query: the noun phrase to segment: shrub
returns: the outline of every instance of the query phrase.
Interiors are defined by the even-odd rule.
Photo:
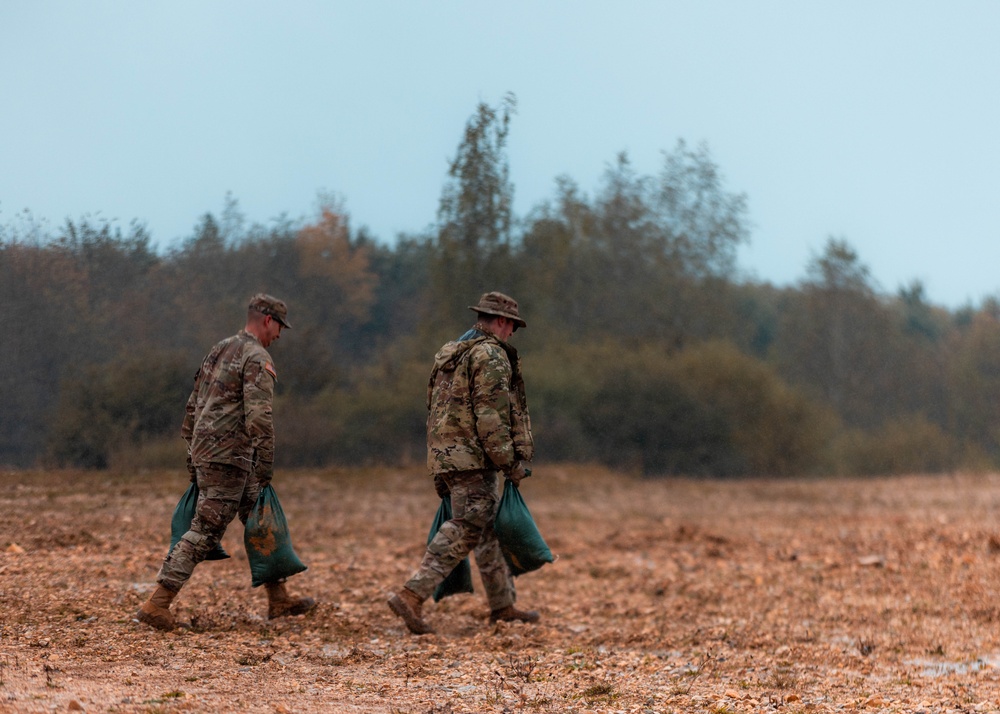
[[[387,358],[356,372],[350,384],[328,389],[310,400],[289,400],[276,405],[276,459],[280,465],[319,466],[329,464],[353,464],[423,462],[425,452],[426,394],[425,387],[431,366],[412,360],[397,362]]]
[[[847,473],[857,475],[872,475],[943,472],[953,469],[961,462],[963,454],[959,444],[939,427],[919,415],[911,415],[891,422],[872,434],[856,431],[847,432],[839,441],[838,455]]]
[[[727,425],[729,444],[737,455],[740,473],[782,476],[813,472],[821,468],[824,450],[839,424],[833,413],[813,403],[800,392],[785,384],[767,364],[739,352],[731,343],[711,342],[696,346],[679,354],[669,366],[677,382],[685,385],[695,401]]]
[[[547,352],[539,366],[543,408],[532,413],[537,418],[539,442],[547,449],[552,447],[543,430],[553,423],[582,443],[569,458],[596,458],[611,466],[633,468],[647,474],[678,474],[719,476],[760,475],[789,475],[822,470],[827,446],[838,425],[835,417],[780,380],[767,364],[741,353],[728,343],[710,341],[675,354],[650,346],[630,352],[613,343],[565,348],[559,353]],[[578,424],[578,437],[567,424]],[[529,381],[529,401],[534,383]]]
[[[616,371],[606,375],[605,381],[581,415],[584,429],[594,445],[601,461],[611,466],[637,468],[647,475],[660,474],[716,475],[739,470],[739,455],[733,451],[726,422],[719,415],[694,399],[682,385],[663,375],[642,375],[632,371]]]
[[[90,468],[108,468],[113,452],[165,434],[179,434],[186,400],[190,391],[192,374],[189,367],[179,355],[167,353],[128,354],[107,365],[89,367],[63,381],[49,436],[49,454],[58,464]]]

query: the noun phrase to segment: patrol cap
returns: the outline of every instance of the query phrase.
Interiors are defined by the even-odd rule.
[[[526,322],[519,316],[518,304],[516,300],[502,293],[493,291],[483,294],[480,299],[478,304],[474,306],[468,306],[470,310],[480,313],[505,317],[511,319],[520,327],[526,327]]]
[[[290,329],[291,327],[287,320],[287,307],[284,301],[263,293],[258,293],[252,297],[249,304],[249,308],[265,315],[269,315],[283,326]]]

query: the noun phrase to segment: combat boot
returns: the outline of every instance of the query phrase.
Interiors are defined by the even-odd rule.
[[[273,619],[279,617],[304,614],[315,608],[316,604],[315,600],[307,597],[299,598],[293,598],[287,593],[284,582],[264,583],[268,597],[268,619]]]
[[[147,602],[142,605],[136,615],[136,619],[150,626],[163,631],[172,631],[176,626],[175,620],[169,608],[177,593],[159,584],[156,591],[152,594]]]
[[[413,633],[419,635],[433,633],[433,628],[422,619],[422,602],[416,594],[404,587],[399,592],[392,595],[387,602],[393,612],[403,619],[408,629]]]
[[[531,623],[539,622],[540,616],[537,611],[524,611],[516,609],[513,604],[503,608],[492,611],[489,618],[491,623],[495,623],[499,621],[517,621]]]

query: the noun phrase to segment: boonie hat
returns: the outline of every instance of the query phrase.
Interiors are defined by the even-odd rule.
[[[291,327],[287,320],[287,307],[284,301],[263,293],[258,293],[252,297],[248,307],[265,315],[269,315],[284,327],[290,329]]]
[[[478,304],[474,306],[469,306],[469,309],[479,313],[501,316],[511,319],[520,327],[525,328],[526,324],[519,314],[517,301],[510,297],[502,293],[493,291],[483,294],[480,299]]]

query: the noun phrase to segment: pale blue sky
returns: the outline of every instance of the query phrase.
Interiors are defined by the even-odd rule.
[[[670,0],[338,1],[174,0],[168,2],[0,0],[0,224],[12,224],[24,209],[53,225],[88,215],[144,222],[160,246],[188,236],[204,212],[220,213],[229,191],[251,221],[312,216],[320,191],[340,195],[355,227],[366,225],[382,241],[432,225],[448,163],[479,100],[496,105],[508,90],[519,100],[507,145],[519,216],[553,195],[555,177],[565,173],[592,195],[606,166],[624,149],[640,172],[652,174],[678,139],[707,144],[731,192],[746,192],[753,226],[751,244],[739,254],[743,270],[782,285],[797,281],[831,234],[852,243],[886,293],[919,278],[933,302],[955,307],[1000,292],[1000,3],[995,0],[676,1]]]

